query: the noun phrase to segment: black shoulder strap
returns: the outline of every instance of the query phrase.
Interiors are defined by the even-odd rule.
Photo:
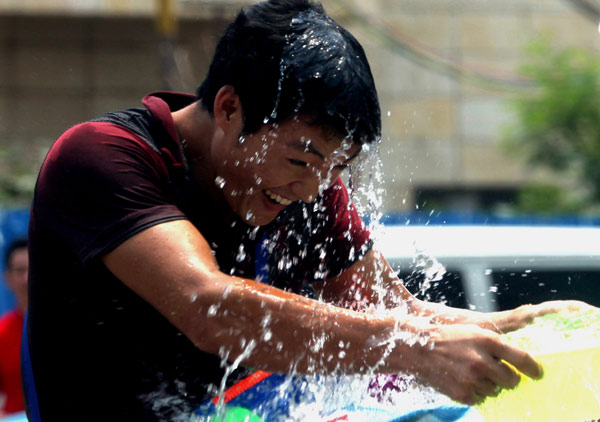
[[[141,108],[131,108],[123,110],[105,113],[89,121],[94,122],[106,122],[120,126],[121,126],[133,132],[142,139],[159,154],[161,154],[160,147],[157,143],[157,139],[161,138],[152,136],[153,131],[156,127],[153,117],[149,110]]]

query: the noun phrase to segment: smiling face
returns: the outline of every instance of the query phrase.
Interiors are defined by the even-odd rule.
[[[232,149],[221,148],[219,156],[212,157],[218,165],[217,170],[217,184],[221,185],[227,201],[236,214],[249,224],[257,226],[270,223],[287,206],[296,201],[313,202],[317,195],[331,185],[360,151],[360,146],[328,136],[320,127],[307,124],[305,119],[299,118],[276,125],[265,125],[254,134],[238,137]]]

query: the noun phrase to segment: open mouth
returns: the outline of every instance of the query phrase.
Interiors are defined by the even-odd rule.
[[[267,197],[273,202],[282,205],[286,206],[292,204],[290,203],[294,202],[286,198],[280,196],[274,193],[269,190],[265,189],[264,192]]]

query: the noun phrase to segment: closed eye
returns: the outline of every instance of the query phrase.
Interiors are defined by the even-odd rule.
[[[308,167],[309,165],[308,163],[300,160],[293,159],[289,159],[289,162],[294,165],[302,167]]]

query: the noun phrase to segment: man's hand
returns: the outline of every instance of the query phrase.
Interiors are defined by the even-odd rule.
[[[432,327],[429,331],[431,337],[427,345],[422,346],[412,345],[416,354],[410,369],[421,381],[457,401],[471,405],[479,403],[489,396],[496,396],[502,388],[514,388],[520,380],[520,375],[504,361],[509,363],[524,374],[533,378],[542,377],[542,368],[529,354],[504,342],[498,334],[476,326],[455,324]]]
[[[490,329],[500,333],[504,333],[516,330],[522,328],[530,323],[537,317],[554,313],[577,312],[583,312],[595,308],[584,302],[572,300],[565,300],[563,301],[557,300],[555,301],[549,301],[533,305],[523,305],[511,310],[498,312],[487,314],[480,314],[479,321],[475,323],[479,326]]]

